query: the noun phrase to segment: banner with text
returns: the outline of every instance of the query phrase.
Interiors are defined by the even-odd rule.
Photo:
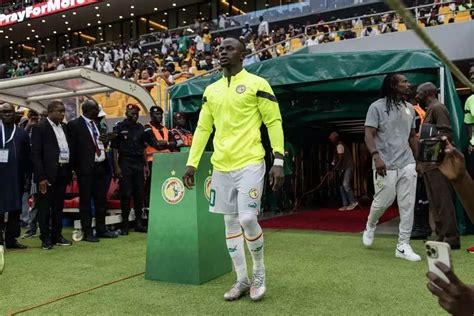
[[[32,19],[64,11],[99,2],[101,0],[51,0],[40,3],[26,7],[22,10],[14,12],[7,14],[0,14],[0,27],[23,22]]]

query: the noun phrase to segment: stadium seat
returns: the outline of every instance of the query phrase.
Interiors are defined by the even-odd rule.
[[[293,38],[291,41],[291,50],[294,51],[302,47],[301,39],[299,38]]]
[[[460,23],[464,22],[469,21],[471,20],[471,16],[469,11],[462,11],[457,13],[454,19],[455,23]]]

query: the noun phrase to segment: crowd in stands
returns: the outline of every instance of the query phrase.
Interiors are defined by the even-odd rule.
[[[80,66],[97,70],[125,79],[141,83],[151,83],[160,78],[169,86],[219,67],[217,55],[217,49],[223,38],[220,33],[211,33],[213,24],[196,20],[194,26],[174,33],[155,34],[127,44],[112,44],[99,47],[86,47],[67,52],[56,58],[49,56],[44,59],[32,58],[16,59],[0,66],[0,78],[10,78]],[[334,19],[330,23],[318,18],[316,24],[309,21],[304,25],[290,24],[286,27],[276,27],[271,29],[269,23],[261,15],[257,29],[246,22],[242,28],[240,38],[247,46],[247,58],[243,61],[246,65],[284,55],[301,47],[350,39],[406,30],[406,26],[396,14],[377,15],[372,9],[368,18],[363,16],[341,21]],[[457,20],[470,20],[474,12],[472,4],[462,0],[457,3],[435,4],[415,11],[420,25],[428,27],[440,24],[453,23]],[[219,23],[220,27],[236,26],[231,19],[221,16]],[[149,46],[151,40],[154,45]]]

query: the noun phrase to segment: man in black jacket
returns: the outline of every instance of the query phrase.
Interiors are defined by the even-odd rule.
[[[100,238],[117,238],[116,234],[107,230],[105,224],[106,200],[106,186],[105,184],[107,171],[109,167],[105,151],[104,142],[108,142],[107,135],[101,135],[95,121],[100,111],[99,105],[93,100],[86,100],[81,106],[83,115],[73,120],[68,123],[68,132],[72,166],[77,176],[79,188],[80,202],[80,213],[82,230],[85,233],[84,240],[90,242],[98,242]],[[94,236],[92,229],[92,218],[91,209],[92,201],[94,201],[95,208],[96,230],[96,236]]]
[[[62,236],[62,214],[64,206],[64,201],[67,183],[71,180],[71,170],[69,165],[70,157],[70,153],[65,124],[63,124],[65,113],[65,108],[62,102],[58,101],[53,101],[48,106],[48,115],[47,119],[32,127],[31,146],[31,156],[34,169],[34,173],[35,181],[38,185],[38,193],[36,204],[38,210],[40,231],[41,231],[42,249],[49,250],[53,248],[53,245],[68,246],[73,244]]]

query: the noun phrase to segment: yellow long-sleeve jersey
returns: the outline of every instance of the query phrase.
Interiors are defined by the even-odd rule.
[[[213,142],[214,150],[211,161],[215,169],[222,172],[227,172],[237,170],[249,165],[263,162],[265,152],[261,142],[260,128],[263,122],[267,128],[273,152],[284,154],[284,141],[281,115],[277,101],[270,86],[266,80],[258,76],[249,73],[244,69],[230,79],[224,77],[207,87],[203,96],[203,103],[188,160],[187,166],[197,167],[210,135],[215,125],[215,134]]]

